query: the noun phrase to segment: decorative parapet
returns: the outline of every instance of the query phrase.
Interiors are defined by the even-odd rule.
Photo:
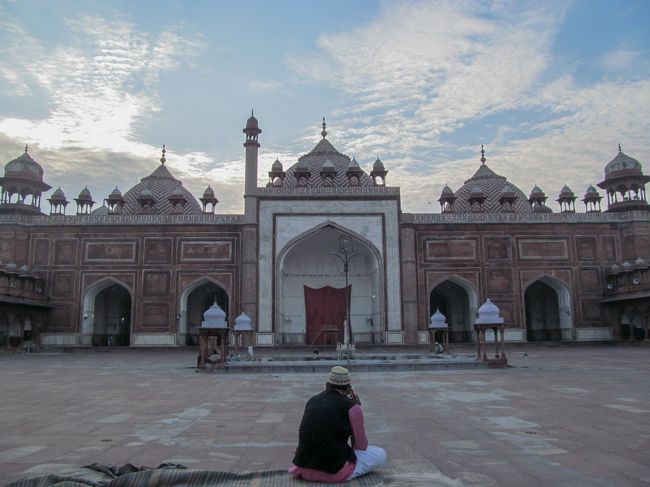
[[[348,187],[301,187],[289,188],[279,187],[257,188],[257,197],[269,197],[278,198],[287,197],[316,196],[320,197],[363,196],[374,196],[399,197],[401,190],[397,187],[371,186],[352,186]]]
[[[480,224],[501,223],[505,224],[538,223],[568,224],[583,223],[617,223],[629,221],[639,221],[650,222],[650,213],[643,211],[629,211],[616,213],[464,213],[460,214],[446,213],[402,213],[400,217],[400,224]]]
[[[6,223],[40,225],[148,225],[176,225],[181,224],[214,225],[245,224],[244,215],[236,214],[200,214],[186,215],[182,214],[162,215],[32,215],[0,214],[0,223]]]

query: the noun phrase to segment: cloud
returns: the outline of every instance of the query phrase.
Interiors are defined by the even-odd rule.
[[[634,67],[637,60],[642,55],[641,51],[634,50],[628,47],[622,47],[614,51],[608,53],[602,58],[602,63],[605,68],[612,71],[621,71],[631,69]]]
[[[575,79],[556,70],[554,40],[567,8],[560,4],[456,2],[387,3],[382,13],[371,22],[347,32],[320,34],[315,54],[286,57],[288,66],[305,80],[339,88],[343,96],[333,118],[340,145],[359,159],[379,154],[389,171],[388,183],[406,188],[402,206],[405,211],[437,211],[437,199],[446,182],[456,191],[479,167],[479,144],[485,143],[489,151],[488,165],[528,193],[535,183],[542,185],[551,200],[566,182],[581,197],[588,184],[601,181],[603,167],[614,155],[615,144],[621,136],[636,145],[630,154],[644,157],[646,149],[638,144],[650,128],[645,115],[650,107],[649,81],[621,79],[614,81],[592,80],[578,84]],[[628,48],[615,51],[604,58],[605,65],[621,70],[635,61],[639,54]]]

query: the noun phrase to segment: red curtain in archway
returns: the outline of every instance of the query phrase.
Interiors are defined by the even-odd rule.
[[[334,345],[338,342],[343,342],[344,336],[343,322],[346,316],[346,296],[348,301],[351,296],[351,284],[344,288],[335,288],[328,286],[317,289],[311,288],[305,285],[304,288],[306,315],[306,344],[311,345]]]

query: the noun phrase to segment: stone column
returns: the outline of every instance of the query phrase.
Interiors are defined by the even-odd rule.
[[[404,344],[417,344],[419,327],[418,320],[417,278],[417,271],[415,245],[415,232],[414,228],[400,228],[401,255],[400,259],[401,263],[402,319],[402,329],[404,333]]]

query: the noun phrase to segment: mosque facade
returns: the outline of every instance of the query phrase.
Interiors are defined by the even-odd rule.
[[[343,341],[347,322],[355,344],[415,345],[429,343],[428,321],[437,310],[447,318],[451,343],[475,341],[474,325],[479,307],[489,298],[502,312],[508,341],[544,341],[641,340],[650,334],[650,207],[647,203],[642,165],[620,149],[604,168],[604,179],[597,187],[589,186],[581,200],[565,185],[558,195],[559,213],[546,206],[548,196],[536,185],[528,195],[488,167],[483,150],[477,171],[457,190],[445,186],[439,198],[440,213],[406,213],[401,210],[400,188],[387,185],[388,171],[378,158],[368,173],[355,160],[338,151],[328,138],[324,120],[319,143],[287,169],[277,159],[268,170],[268,184],[257,187],[260,125],[252,114],[243,130],[245,154],[245,214],[217,214],[218,198],[210,185],[197,200],[167,168],[165,149],[155,170],[123,194],[117,187],[98,206],[87,187],[71,202],[60,188],[50,193],[48,213],[42,196],[50,189],[41,166],[28,151],[5,165],[0,204],[0,347],[39,346],[196,346],[203,313],[216,302],[232,325],[242,312],[250,317],[254,330],[251,342],[258,346],[328,346]]]

